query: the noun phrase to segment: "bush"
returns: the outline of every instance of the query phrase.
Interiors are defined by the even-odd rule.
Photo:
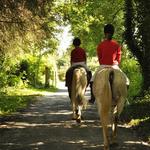
[[[141,88],[142,82],[142,75],[140,69],[140,67],[138,63],[135,59],[131,58],[132,59],[127,59],[122,61],[121,66],[121,68],[125,74],[126,74],[130,81],[130,84],[128,94],[129,99],[131,102],[131,99],[134,99],[132,98],[140,94],[141,90],[142,86]]]

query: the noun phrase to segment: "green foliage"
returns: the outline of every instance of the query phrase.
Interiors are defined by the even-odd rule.
[[[125,39],[128,46],[133,55],[138,59],[139,64],[140,64],[143,77],[143,89],[148,90],[150,87],[150,79],[149,81],[150,75],[150,65],[148,65],[150,61],[150,41],[149,43],[150,36],[149,32],[150,28],[150,19],[148,16],[150,15],[150,11],[149,9],[150,5],[150,1],[145,1],[135,0],[137,1],[129,0],[125,0],[125,7],[124,11],[125,17]]]
[[[58,45],[58,40],[55,33],[60,31],[56,27],[62,22],[55,16],[58,16],[55,6],[52,1],[47,1],[43,0],[39,1],[36,0],[32,1],[26,0],[21,1],[0,1],[0,37],[1,35],[0,44],[0,58],[1,56],[0,65],[0,88],[8,86],[15,86],[24,84],[29,83],[33,85],[37,84],[41,84],[43,77],[43,67],[40,63],[42,57],[47,54],[51,54],[55,52]],[[32,58],[27,60],[26,60],[25,56],[30,55],[34,59],[32,62]]]
[[[19,109],[25,108],[26,107],[29,100],[27,97],[23,97],[19,96],[20,97],[12,96],[3,96],[1,97],[0,98],[0,115],[9,114],[13,112],[15,112]]]
[[[12,74],[13,75],[9,75],[7,79],[7,82],[9,86],[13,86],[17,87],[18,85],[18,88],[20,84],[21,86],[22,81],[20,77],[17,76]]]
[[[26,0],[22,0],[24,1],[0,1],[0,36],[2,37],[0,41],[0,45],[1,45],[0,49],[4,52],[7,50],[12,51],[12,46],[19,46],[23,47],[23,45],[27,43],[29,44],[30,42],[38,44],[41,40],[46,39],[44,38],[54,39],[53,32],[57,29],[55,28],[59,23],[58,19],[55,16],[56,13],[54,5],[52,5],[52,1],[47,1],[43,0],[39,1],[36,0],[32,1]]]
[[[98,58],[96,57],[91,57],[93,58],[89,57],[88,57],[87,61],[87,65],[92,72],[94,74],[97,69],[99,66]]]
[[[8,57],[7,56],[3,62],[1,62],[0,78],[1,82],[0,83],[0,87],[3,88],[9,86],[19,86],[17,85],[21,84],[22,80],[21,82],[21,74],[19,77],[17,74],[17,68],[18,70],[17,61],[15,60],[10,61],[12,60]]]
[[[141,72],[140,67],[137,60],[133,58],[126,58],[128,59],[123,59],[121,63],[121,68],[125,74],[126,74],[130,81],[130,84],[128,92],[128,96],[130,101],[132,101],[133,97],[140,94],[140,93],[142,89],[142,81],[143,81]]]
[[[1,80],[0,85],[1,89],[10,86],[14,86],[19,88],[24,87],[31,85],[35,87],[36,86],[44,86],[45,78],[45,67],[47,66],[51,71],[52,72],[54,71],[57,72],[57,68],[56,63],[55,56],[46,54],[44,55],[39,55],[39,56],[28,54],[24,54],[24,56],[23,58],[19,58],[17,59],[19,60],[10,62],[10,59],[8,58],[1,64],[0,77]],[[50,79],[53,80],[53,75],[52,73],[50,75]]]
[[[136,130],[140,137],[142,137],[144,141],[149,142],[150,142],[150,132],[149,128],[150,122],[150,115],[149,117],[150,111],[150,91],[146,91],[144,95],[143,96],[137,97],[133,100],[131,104],[126,106],[122,114],[121,115],[121,119],[128,123],[128,125],[129,125]]]
[[[65,23],[71,24],[71,29],[74,36],[77,36],[81,38],[82,43],[82,47],[84,47],[87,51],[88,52],[90,57],[96,55],[95,51],[94,51],[98,42],[102,40],[104,35],[103,34],[103,28],[104,24],[108,23],[112,23],[115,25],[116,29],[116,36],[119,40],[121,36],[122,38],[123,26],[123,10],[122,12],[123,5],[123,1],[119,0],[116,1],[112,0],[103,0],[99,1],[97,0],[93,2],[94,1],[88,0],[90,1],[82,2],[71,2],[59,3],[58,8],[59,12],[61,12]],[[111,7],[107,7],[110,6],[111,4]]]
[[[21,61],[19,67],[19,74],[23,75],[21,76],[22,80],[28,82],[30,85],[35,86],[40,86],[44,85],[45,75],[45,67],[47,67],[51,70],[57,70],[56,63],[56,62],[53,56],[49,55],[36,57],[37,56],[26,55],[26,58]],[[52,74],[51,77],[52,79]]]
[[[2,88],[6,86],[7,84],[7,78],[6,73],[1,71],[0,74],[0,87]]]
[[[57,60],[58,74],[59,80],[64,81],[65,79],[65,74],[67,70],[70,66],[70,54],[67,54]]]

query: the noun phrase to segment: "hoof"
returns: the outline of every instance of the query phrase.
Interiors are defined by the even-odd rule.
[[[72,115],[72,120],[76,120],[77,119],[77,115],[75,114]]]
[[[76,117],[76,121],[77,123],[81,123],[81,120],[83,120],[83,117],[81,115],[77,115]]]
[[[104,146],[104,150],[110,150],[109,146]]]
[[[114,138],[112,137],[111,136],[110,142],[110,146],[113,147],[118,146],[118,144],[115,136]]]
[[[94,104],[95,100],[91,99],[89,100],[89,104]]]
[[[113,147],[117,147],[119,144],[117,142],[113,142],[109,144],[111,145],[109,146]]]
[[[78,123],[81,123],[81,119],[76,119],[77,124]]]

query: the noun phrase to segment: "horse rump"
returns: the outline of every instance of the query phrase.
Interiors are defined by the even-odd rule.
[[[87,84],[87,75],[86,71],[83,67],[79,67],[79,68],[74,69],[73,74],[72,83],[71,94],[71,98],[73,113],[73,119],[75,119],[78,121],[76,122],[81,122],[81,113],[82,109],[86,107],[86,102],[85,95],[84,95],[86,90]]]
[[[109,150],[109,147],[111,143],[115,141],[117,126],[117,121],[119,116],[123,109],[125,101],[127,94],[126,80],[124,74],[120,70],[111,68],[104,68],[96,73],[95,78],[93,84],[93,92],[96,99],[97,105],[99,112],[101,122],[103,131],[104,145],[104,150]],[[108,130],[108,126],[111,122],[112,128],[112,138],[110,142],[110,136]]]

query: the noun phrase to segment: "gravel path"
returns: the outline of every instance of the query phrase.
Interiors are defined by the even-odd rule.
[[[92,105],[89,105],[87,109],[83,113],[84,121],[79,125],[73,120],[71,120],[71,107],[67,91],[62,83],[61,85],[60,83],[58,92],[41,97],[38,97],[38,101],[32,104],[25,110],[19,114],[11,117],[3,122],[0,123],[0,150],[103,150],[103,145],[102,132],[99,118],[96,107],[96,104]],[[139,140],[135,133],[129,128],[124,125],[119,125],[118,134],[118,139],[119,145],[110,149],[115,150],[150,150],[150,147]],[[88,99],[89,92],[88,89],[86,94]]]

